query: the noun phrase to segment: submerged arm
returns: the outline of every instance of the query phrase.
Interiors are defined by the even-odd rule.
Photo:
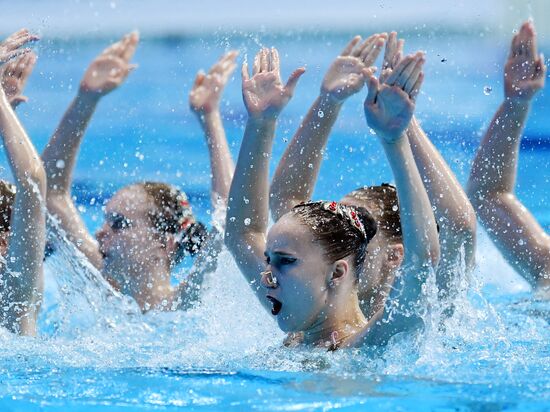
[[[294,72],[285,86],[281,82],[279,70],[279,58],[276,50],[262,49],[255,58],[253,76],[249,78],[247,64],[243,64],[243,97],[249,115],[241,147],[229,196],[225,243],[235,259],[241,271],[266,309],[270,309],[268,302],[260,291],[260,272],[266,268],[264,255],[268,220],[269,172],[269,164],[277,117],[291,97],[297,82],[304,70],[300,69]]]
[[[544,86],[546,69],[542,56],[537,56],[535,31],[531,23],[525,23],[513,41],[510,55],[505,70],[505,100],[495,115],[481,143],[473,163],[468,186],[468,193],[481,221],[491,238],[512,266],[534,286],[550,286],[550,238],[528,210],[522,204],[514,194],[521,134],[526,121],[531,101],[536,92]]]
[[[310,108],[279,163],[272,181],[270,191],[270,207],[273,218],[276,221],[295,206],[310,199],[318,176],[324,149],[333,126],[345,100],[361,90],[366,80],[373,72],[372,65],[376,59],[384,43],[385,34],[375,34],[360,44],[361,37],[357,36],[352,40],[332,64],[324,78],[320,94]]]
[[[81,250],[95,267],[100,268],[102,264],[102,258],[99,252],[96,241],[87,229],[71,198],[71,190],[72,176],[79,148],[85,132],[97,105],[102,97],[120,85],[131,71],[132,67],[128,62],[134,53],[138,40],[138,33],[131,33],[118,42],[108,48],[93,61],[87,70],[82,81],[77,95],[67,110],[42,155],[48,180],[48,196],[47,200],[48,210],[60,220],[61,227],[65,230],[69,239]]]

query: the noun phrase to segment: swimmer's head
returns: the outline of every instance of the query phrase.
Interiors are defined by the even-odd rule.
[[[345,206],[334,202],[316,202],[299,205],[276,222],[269,231],[266,246],[267,272],[263,274],[262,283],[266,289],[266,294],[273,305],[272,313],[277,316],[278,323],[281,329],[288,332],[308,330],[335,311],[347,310],[352,295],[357,296],[357,285],[358,275],[364,262],[367,245],[377,231],[374,220],[365,209]]]
[[[401,264],[404,256],[403,241],[397,194],[395,187],[389,184],[383,184],[378,186],[368,186],[362,187],[346,195],[340,202],[347,204],[362,207],[368,210],[376,222],[378,230],[376,235],[369,244],[367,250],[367,256],[363,270],[360,276],[359,289],[359,295],[362,302],[361,306],[368,315],[377,310],[383,301],[379,293],[384,290],[384,285],[390,282],[394,272]]]
[[[96,235],[104,261],[103,272],[111,282],[125,292],[137,297],[136,294],[146,294],[148,289],[169,285],[171,268],[181,262],[187,254],[194,255],[199,251],[206,237],[206,228],[194,218],[186,194],[165,183],[145,182],[125,187],[120,190],[110,199],[105,208],[105,222]],[[162,280],[157,274],[162,274]]]
[[[0,180],[0,255],[4,257],[7,252],[7,245],[10,228],[10,223],[12,208],[15,198],[15,193],[16,191],[15,186],[3,180]]]

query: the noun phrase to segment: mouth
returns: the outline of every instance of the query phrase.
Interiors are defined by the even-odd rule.
[[[267,295],[266,298],[272,303],[272,307],[271,311],[272,315],[277,316],[281,310],[282,308],[282,304],[280,301],[269,295]]]

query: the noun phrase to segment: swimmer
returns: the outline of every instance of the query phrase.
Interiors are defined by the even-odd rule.
[[[468,194],[480,220],[489,236],[511,266],[529,282],[543,297],[550,298],[550,237],[516,196],[514,192],[522,131],[526,121],[533,97],[544,87],[546,72],[546,68],[542,54],[538,54],[535,29],[532,22],[525,22],[513,38],[509,55],[504,70],[504,90],[505,98],[492,120],[474,159],[468,184]]]
[[[134,298],[143,312],[150,310],[171,310],[187,308],[196,302],[204,273],[216,269],[217,253],[216,230],[209,234],[204,225],[196,221],[186,194],[167,184],[155,182],[143,182],[130,185],[118,190],[105,206],[105,222],[96,234],[96,239],[89,233],[73,202],[70,192],[73,171],[79,146],[87,126],[95,109],[101,98],[120,86],[135,66],[129,63],[138,44],[138,34],[134,31],[109,47],[92,62],[83,77],[77,96],[71,104],[43,153],[43,159],[48,179],[48,209],[59,221],[67,236],[104,276],[114,288]],[[171,270],[187,255],[195,256],[194,265],[186,280],[176,287],[171,286]],[[218,181],[228,178],[216,176]]]
[[[270,203],[272,215],[275,221],[297,205],[310,200],[319,172],[324,150],[334,123],[345,100],[363,88],[365,76],[374,70],[373,65],[386,41],[381,77],[383,81],[402,57],[404,41],[397,38],[397,33],[393,32],[388,35],[375,33],[362,43],[359,36],[354,37],[332,64],[323,80],[320,93],[286,150],[277,168],[271,184]],[[462,187],[440,154],[423,131],[414,115],[406,131],[415,159],[439,225],[440,260],[436,278],[441,298],[449,297],[453,279],[463,258],[468,272],[474,267],[476,221],[475,214]],[[379,229],[367,248],[367,258],[359,279],[359,292],[361,307],[367,318],[373,317],[383,305],[393,282],[395,273],[403,261],[403,242],[396,189],[390,185],[385,184],[378,186],[362,187],[348,194],[340,200],[344,204],[366,208],[376,220]],[[317,116],[320,111],[325,115]]]
[[[20,48],[27,43],[37,40],[36,36],[23,29],[13,34],[0,44],[0,64],[5,65],[2,69],[2,88],[0,88],[0,132],[15,182],[14,187],[0,180],[0,253],[2,257],[0,277],[0,325],[17,334],[35,336],[36,332],[36,322],[42,299],[43,287],[43,265],[45,242],[45,221],[46,175],[40,158],[33,145],[12,109],[26,99],[20,93],[37,57],[28,50]],[[4,63],[22,53],[13,62]]]
[[[296,69],[284,87],[281,81],[278,50],[262,49],[256,56],[250,78],[246,62],[242,69],[244,102],[249,115],[229,197],[226,243],[241,271],[266,309],[276,316],[280,328],[287,332],[303,332],[303,344],[333,349],[366,345],[384,345],[393,334],[416,329],[422,321],[413,310],[422,296],[422,285],[428,273],[437,266],[439,251],[435,219],[405,133],[414,109],[414,101],[422,81],[421,62],[424,56],[420,53],[403,58],[388,78],[381,84],[373,75],[368,75],[369,93],[365,102],[365,112],[369,126],[377,132],[394,173],[400,200],[404,242],[404,273],[397,278],[388,302],[397,303],[405,311],[395,310],[389,304],[368,321],[360,309],[357,291],[357,282],[368,244],[376,233],[376,223],[367,210],[334,202],[302,203],[280,218],[267,233],[269,190],[268,178],[269,164],[277,117],[290,99],[304,69]]]

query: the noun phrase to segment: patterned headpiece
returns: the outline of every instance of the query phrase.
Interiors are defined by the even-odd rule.
[[[367,236],[365,228],[358,215],[356,211],[352,208],[348,206],[333,201],[331,202],[322,202],[323,209],[343,218],[353,227],[360,232],[363,238],[367,240]]]

